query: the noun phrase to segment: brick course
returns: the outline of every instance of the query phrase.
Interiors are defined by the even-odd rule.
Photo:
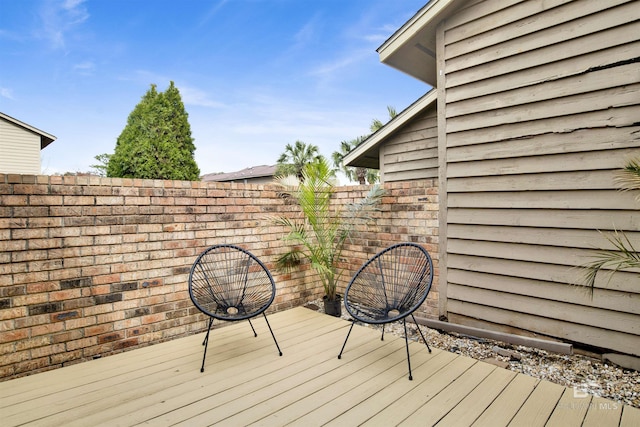
[[[269,312],[287,309],[322,296],[322,289],[308,265],[288,274],[276,272],[273,262],[284,249],[280,239],[283,229],[269,224],[268,216],[295,212],[296,208],[279,197],[276,188],[270,185],[103,178],[96,177],[0,175],[0,381],[203,331],[206,327],[206,318],[195,309],[188,296],[187,281],[190,268],[197,254],[213,244],[228,243],[244,247],[262,260],[272,272],[277,286],[276,298]],[[351,276],[366,259],[390,244],[402,241],[416,242],[428,249],[434,260],[436,275],[432,292],[419,315],[437,317],[438,204],[436,179],[404,183],[385,184],[387,194],[372,223],[359,228],[345,249],[341,293]],[[339,205],[362,198],[367,193],[367,186],[341,186],[333,202]]]

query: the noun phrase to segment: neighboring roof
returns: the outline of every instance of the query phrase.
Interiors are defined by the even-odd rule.
[[[368,138],[361,144],[346,155],[343,160],[343,163],[348,166],[369,168],[374,169],[380,169],[380,160],[379,151],[380,147],[385,140],[414,117],[430,106],[437,103],[437,91],[432,89],[400,113],[393,119]]]
[[[56,139],[56,137],[18,120],[10,116],[0,112],[0,118],[5,120],[13,124],[31,132],[35,133],[39,135],[41,139],[40,145],[41,145],[40,149],[42,150]]]
[[[214,181],[221,182],[232,181],[256,178],[267,177],[274,176],[276,169],[276,165],[268,166],[270,165],[259,165],[261,166],[250,167],[236,172],[224,173],[214,173],[203,175],[201,178],[202,181]]]
[[[435,87],[437,82],[436,61],[436,26],[464,4],[468,0],[431,0],[377,49],[381,62],[408,74]]]

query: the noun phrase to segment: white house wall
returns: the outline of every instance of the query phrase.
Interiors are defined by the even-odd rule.
[[[4,120],[0,119],[0,173],[11,174],[26,174],[35,175],[40,174],[40,155],[41,139],[40,135],[31,132]]]
[[[640,355],[640,273],[622,271],[612,276],[599,275],[593,296],[578,286],[581,265],[589,261],[594,248],[612,248],[601,234],[623,229],[633,241],[640,242],[640,205],[631,194],[618,191],[614,181],[615,171],[631,157],[640,157],[640,2],[607,0],[566,1],[515,1],[489,0],[471,5],[445,21],[439,30],[442,74],[438,82],[439,96],[444,96],[439,121],[447,146],[442,150],[445,182],[441,183],[441,213],[445,216],[446,243],[446,302],[443,308],[451,321],[521,333],[554,337],[636,355]]]

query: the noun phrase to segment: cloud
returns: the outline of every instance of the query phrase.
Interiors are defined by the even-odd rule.
[[[14,100],[13,93],[11,89],[3,87],[0,87],[0,97],[5,98],[10,100]]]
[[[361,37],[364,41],[373,43],[377,45],[376,47],[378,47],[382,44],[396,31],[397,27],[393,25],[388,24],[376,29],[371,33],[365,34],[367,33],[362,34]]]
[[[62,2],[47,1],[40,11],[40,17],[42,21],[42,29],[41,31],[42,37],[49,41],[49,42],[54,49],[63,49],[66,45],[66,38],[67,34],[83,23],[88,20],[90,16],[84,4],[85,0],[66,0]]]
[[[313,41],[317,36],[318,28],[321,23],[321,18],[319,14],[316,14],[295,34],[293,38],[295,43],[293,47],[295,49],[304,47]]]
[[[95,69],[95,64],[90,61],[86,61],[81,63],[73,65],[74,72],[75,70],[78,74],[87,76],[92,75]]]
[[[209,10],[203,17],[197,25],[197,28],[200,28],[208,23],[227,2],[228,4],[228,0],[220,0],[217,4],[213,5]]]
[[[364,60],[371,56],[372,52],[368,49],[361,48],[350,51],[343,54],[339,57],[333,60],[320,65],[310,72],[310,75],[325,77],[330,77],[344,69],[350,67],[354,64]]]
[[[222,103],[217,101],[212,100],[206,92],[199,89],[182,84],[176,84],[176,88],[177,87],[181,95],[182,100],[185,105],[197,106],[213,108],[222,108],[226,106]]]
[[[175,87],[179,90],[183,104],[193,106],[212,108],[224,108],[227,106],[222,102],[212,99],[209,93],[182,81],[162,75],[146,70],[136,70],[134,74],[135,78],[126,77],[121,80],[128,80],[145,84],[148,89],[150,84],[157,84],[157,91],[165,91],[168,86],[170,81],[174,81]]]

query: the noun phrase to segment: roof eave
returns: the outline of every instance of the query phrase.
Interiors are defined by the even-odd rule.
[[[381,62],[435,87],[437,82],[436,51],[436,26],[462,4],[463,0],[431,0],[377,49]]]
[[[40,136],[40,144],[41,150],[53,142],[56,138],[56,137],[21,121],[1,112],[0,113],[0,118],[1,118],[16,125],[36,134]]]
[[[346,155],[343,160],[344,165],[354,167],[363,167],[373,169],[380,169],[379,149],[382,143],[410,120],[428,107],[436,102],[437,98],[437,91],[432,89],[400,113],[392,120],[368,138],[361,144]]]

